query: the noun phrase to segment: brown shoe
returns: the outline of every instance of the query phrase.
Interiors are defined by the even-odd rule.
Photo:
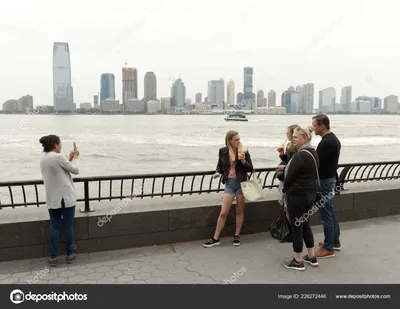
[[[50,258],[49,257],[48,262],[51,267],[54,267],[58,265],[58,259],[56,258]]]
[[[334,251],[330,251],[324,248],[320,248],[316,253],[315,251],[315,256],[317,259],[321,259],[325,258],[334,257],[335,255]]]
[[[333,249],[336,251],[341,251],[342,247],[341,249],[341,245],[342,244],[338,243],[333,245]],[[319,247],[324,248],[324,242],[319,242]]]

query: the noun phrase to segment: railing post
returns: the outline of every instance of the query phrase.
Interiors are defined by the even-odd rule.
[[[341,187],[341,191],[346,191],[349,189],[345,189],[344,186],[345,181],[347,174],[349,171],[351,167],[345,166],[347,167],[344,167],[339,176],[339,182]]]
[[[90,207],[89,194],[89,182],[88,180],[84,180],[84,201],[85,207],[80,209],[81,213],[88,212],[94,212],[94,207]]]

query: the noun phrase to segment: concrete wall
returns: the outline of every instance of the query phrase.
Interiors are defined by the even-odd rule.
[[[76,210],[75,229],[76,253],[84,253],[182,242],[196,240],[206,240],[213,235],[220,208],[222,194],[210,194],[185,197],[171,197],[137,200],[130,200],[128,205],[112,216],[111,221],[99,226],[99,218],[111,213],[121,201],[104,203],[94,203],[96,211],[92,213],[83,214]],[[48,236],[49,222],[46,207],[32,207],[27,209],[21,208],[0,210],[0,261],[43,257],[48,256]],[[400,214],[400,188],[377,188],[369,184],[368,188],[350,190],[334,198],[334,202],[340,221],[352,221],[369,218]],[[276,200],[276,190],[268,190],[269,197],[263,201],[246,204],[245,213],[245,221],[242,234],[266,232],[272,221],[276,219],[280,211],[280,206]],[[235,207],[232,208],[221,236],[233,236],[235,231]],[[60,237],[59,255],[65,255],[65,250]],[[317,213],[311,219],[312,225],[319,224]]]

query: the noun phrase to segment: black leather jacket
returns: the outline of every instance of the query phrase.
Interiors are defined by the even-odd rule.
[[[222,175],[222,183],[225,184],[227,178],[228,179],[230,168],[229,150],[227,147],[219,148],[219,157],[217,166],[216,171]],[[245,154],[245,163],[243,164],[238,158],[238,153],[236,156],[235,167],[236,165],[236,176],[240,183],[249,179],[249,178],[247,173],[252,172],[253,168],[251,157],[248,151]]]
[[[284,154],[279,156],[281,160],[281,163],[278,165],[287,165],[288,163],[291,159],[296,153],[296,151],[292,152],[288,149],[288,145]],[[283,182],[284,180],[284,169],[282,170],[277,169],[276,173],[276,177],[278,180]]]

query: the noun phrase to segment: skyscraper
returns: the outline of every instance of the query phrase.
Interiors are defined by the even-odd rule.
[[[281,106],[286,108],[286,113],[291,114],[296,114],[299,112],[300,98],[300,94],[292,89],[295,89],[291,86],[288,90],[283,92],[281,98]]]
[[[378,97],[372,97],[371,100],[371,109],[379,109],[377,110],[381,109],[381,99]]]
[[[171,91],[172,107],[184,107],[185,105],[186,93],[186,89],[184,84],[181,78],[178,78],[173,84],[171,88]]]
[[[399,107],[398,96],[394,95],[391,95],[384,98],[384,108],[385,112],[390,113],[398,113],[399,109]]]
[[[18,100],[13,99],[9,99],[11,100],[7,100],[4,104],[3,102],[3,111],[17,111],[17,108]]]
[[[148,72],[145,74],[144,81],[144,101],[147,102],[151,100],[157,100],[157,84],[156,75],[153,73],[155,72]]]
[[[74,110],[73,99],[73,91],[71,83],[71,75],[70,56],[69,47],[68,43],[60,42],[55,42],[53,46],[53,92],[54,108],[56,112],[71,112]]]
[[[350,86],[345,86],[347,87],[343,87],[341,91],[341,96],[340,101],[341,109],[346,112],[350,110],[350,105],[352,101],[352,87]]]
[[[258,90],[257,95],[257,107],[263,107],[264,105],[264,91],[262,90]]]
[[[268,107],[275,107],[276,105],[276,92],[274,90],[270,90],[268,93]]]
[[[98,95],[94,95],[93,98],[94,108],[98,107],[99,103],[99,96]]]
[[[301,100],[301,104],[302,108],[301,113],[311,114],[313,112],[314,108],[314,84],[312,83],[308,83],[304,85],[303,85],[302,89]]]
[[[111,98],[115,99],[115,78],[114,74],[110,73],[103,73],[101,76],[100,98],[100,105],[105,100],[109,98]]]
[[[248,108],[254,109],[253,92],[253,68],[251,67],[245,67],[244,70],[244,89],[243,87],[244,100],[247,101]]]
[[[195,98],[195,102],[198,103],[202,103],[202,94],[200,93],[196,93]]]
[[[27,95],[18,99],[17,104],[17,110],[20,111],[26,112],[27,111],[33,111],[33,98],[31,95]]]
[[[314,84],[312,83],[308,83],[302,86],[297,86],[295,90],[299,95],[299,99],[298,112],[302,114],[310,114],[313,112],[314,106]],[[290,87],[288,91],[294,91],[294,87]]]
[[[227,104],[231,106],[233,106],[235,103],[235,85],[233,80],[229,80],[227,86]]]
[[[336,92],[334,88],[333,87],[329,87],[329,88],[324,89],[319,92],[319,110],[323,112],[331,112],[335,111],[336,96]]]
[[[134,99],[138,99],[138,87],[137,68],[125,67],[123,68],[122,69],[122,104],[126,104],[128,100],[134,98]]]
[[[225,93],[225,85],[224,81],[221,77],[219,80],[213,80],[208,82],[208,99],[211,104],[217,106],[218,109],[224,109]]]
[[[236,100],[236,104],[241,104],[243,102],[244,98],[244,96],[242,92],[238,92],[240,93],[237,93]]]
[[[302,86],[297,86],[295,89],[295,90],[299,95],[299,102],[297,108],[297,109],[299,113],[303,113],[303,90]]]

